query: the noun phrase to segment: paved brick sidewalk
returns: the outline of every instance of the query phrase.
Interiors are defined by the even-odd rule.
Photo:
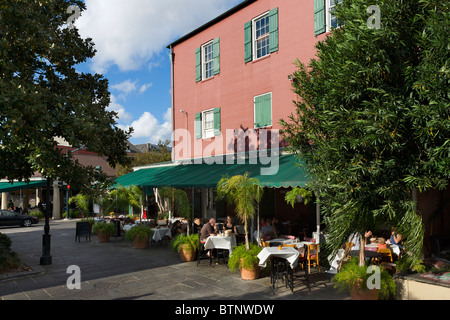
[[[0,279],[0,300],[160,300],[271,300],[275,299],[290,300],[348,300],[348,295],[338,294],[333,287],[328,273],[317,273],[311,276],[312,288],[310,293],[300,279],[295,281],[294,293],[282,286],[273,294],[269,276],[252,281],[242,280],[239,273],[230,272],[224,264],[210,266],[208,261],[203,261],[199,267],[195,262],[181,263],[178,253],[173,252],[166,246],[153,246],[146,249],[134,249],[131,242],[119,238],[107,243],[99,243],[95,234],[90,242],[82,239],[80,243],[75,241],[75,221],[51,221],[51,245],[52,265],[40,267],[39,262],[42,249],[42,240],[43,228],[42,224],[28,228],[0,228],[0,232],[7,234],[12,240],[13,244],[12,248],[33,271]],[[78,266],[81,271],[81,289],[68,289],[67,280],[71,274],[67,273],[67,268],[72,265]]]

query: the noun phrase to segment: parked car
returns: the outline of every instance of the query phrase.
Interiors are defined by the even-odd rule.
[[[33,216],[21,214],[8,210],[1,210],[0,213],[0,226],[9,226],[18,225],[26,227],[30,227],[31,225],[36,224],[39,222],[38,218]]]

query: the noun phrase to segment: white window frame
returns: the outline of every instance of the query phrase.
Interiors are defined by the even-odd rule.
[[[269,55],[270,55],[270,46],[269,42],[270,32],[269,30],[266,35],[263,37],[267,42],[267,51],[266,55],[259,57],[257,56],[258,52],[258,47],[257,49],[258,41],[262,39],[257,39],[257,34],[256,25],[257,21],[267,17],[268,20],[269,12],[270,11],[267,11],[252,20],[252,47],[253,53],[252,51],[253,56],[253,60],[257,60],[265,57]],[[269,20],[267,22],[267,26],[265,27],[269,28]]]
[[[266,93],[258,95],[253,97],[254,118],[253,123],[257,122],[256,121],[256,98],[262,96],[264,96],[270,94],[270,98],[271,104],[270,108],[271,114],[271,121],[270,125],[260,127],[256,127],[255,125],[254,129],[265,128],[267,128],[272,127],[273,121],[273,96],[272,92],[266,92]]]
[[[332,9],[338,4],[344,0],[334,0],[335,5],[334,3],[333,7],[330,2],[333,0],[327,0],[325,1],[326,5],[326,32],[332,31],[331,30],[332,26],[331,23],[333,15],[331,12]],[[342,26],[340,25],[339,25],[335,28],[339,28]]]
[[[214,137],[215,130],[214,127],[214,108],[210,109],[202,111],[202,138],[205,138],[203,139]],[[207,114],[211,114],[212,116],[212,128],[209,128],[209,130],[206,126],[206,116]]]
[[[214,60],[213,49],[214,51],[213,44],[213,40],[211,40],[201,46],[201,64],[202,80],[205,80],[214,77]],[[211,48],[210,54],[212,59],[207,61],[205,56],[206,52],[206,48],[210,46]],[[208,76],[206,71],[210,71],[210,75]],[[207,68],[208,64],[210,65],[210,69]]]

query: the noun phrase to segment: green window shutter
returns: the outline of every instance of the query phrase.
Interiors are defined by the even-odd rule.
[[[221,112],[220,108],[215,108],[214,111],[214,135],[216,136],[221,134]]]
[[[202,113],[196,113],[195,116],[195,138],[197,139],[201,139],[202,137]]]
[[[202,77],[201,72],[201,47],[200,47],[195,50],[195,66],[196,78],[196,82],[197,82],[201,81]]]
[[[269,11],[269,47],[270,53],[272,53],[278,51],[279,37],[278,24],[279,26],[278,17],[278,8],[276,8]]]
[[[314,0],[314,30],[315,36],[325,32],[326,30],[326,25],[325,20],[326,22],[325,16],[326,18],[325,5],[325,1],[323,0]]]
[[[213,40],[213,55],[214,63],[213,70],[213,74],[216,75],[220,73],[220,38],[217,38]]]
[[[245,63],[252,61],[252,21],[248,21],[250,22],[245,23],[244,27],[245,45]]]
[[[255,128],[267,127],[272,125],[272,94],[271,93],[260,96],[254,98],[255,107],[254,105],[255,110]]]

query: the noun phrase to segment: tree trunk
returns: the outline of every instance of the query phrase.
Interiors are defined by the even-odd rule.
[[[246,218],[244,224],[245,232],[245,239],[246,249],[248,252],[250,248],[249,247],[248,231],[248,227],[247,220]]]
[[[365,264],[365,238],[363,234],[361,234],[360,246],[359,259],[359,266],[364,266]]]

